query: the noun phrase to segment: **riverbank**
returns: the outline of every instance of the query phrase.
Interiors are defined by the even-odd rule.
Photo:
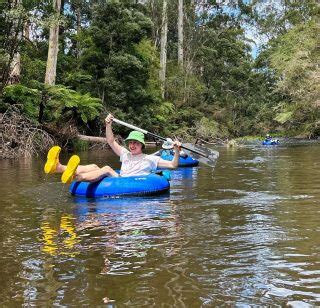
[[[266,137],[258,136],[244,136],[246,137],[241,137],[229,140],[224,144],[229,147],[236,146],[250,146],[261,145],[261,144],[265,138]],[[274,140],[275,139],[279,140],[279,144],[285,145],[292,145],[296,144],[297,145],[320,144],[320,139],[318,136],[316,139],[312,139],[297,137],[280,137],[274,136]]]

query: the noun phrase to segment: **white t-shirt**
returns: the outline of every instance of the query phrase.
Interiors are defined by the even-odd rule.
[[[120,171],[120,176],[126,177],[129,176],[134,176],[147,175],[156,170],[161,156],[142,154],[136,155],[132,155],[127,149],[123,148],[122,149],[120,157],[120,162],[121,160],[122,164]]]

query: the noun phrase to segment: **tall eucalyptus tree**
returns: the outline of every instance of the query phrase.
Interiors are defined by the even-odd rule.
[[[183,44],[184,40],[183,28],[184,22],[184,4],[183,0],[178,0],[178,43],[178,63],[181,67],[183,66],[184,56],[184,48]]]
[[[7,84],[17,83],[20,79],[20,55],[19,50],[22,37],[23,14],[24,12],[23,8],[21,4],[21,0],[12,0],[0,3],[0,7],[1,11],[0,16],[0,45],[1,43],[0,52],[0,93]]]
[[[21,68],[21,56],[19,51],[19,47],[17,45],[17,49],[14,52],[13,56],[12,57],[12,61],[10,64],[10,71],[9,75],[8,84],[12,84],[17,83],[20,81]],[[14,28],[13,31],[12,35],[17,37],[18,42],[22,41],[21,40],[22,34],[22,28],[21,26],[23,23],[21,16],[22,15],[18,12],[22,10],[21,1],[22,0],[17,0],[13,1],[11,0],[12,6],[12,8],[16,10],[18,14],[14,20],[13,21]]]
[[[167,4],[167,0],[163,0],[162,17],[161,37],[160,52],[160,71],[159,76],[161,84],[162,99],[163,98],[165,97],[165,90],[166,76],[167,56],[167,45],[168,25]]]
[[[59,21],[61,5],[61,0],[53,0],[53,3],[54,13],[51,20],[50,29],[49,42],[47,62],[45,78],[45,83],[49,85],[54,85],[56,80],[57,59],[58,55],[59,47]]]

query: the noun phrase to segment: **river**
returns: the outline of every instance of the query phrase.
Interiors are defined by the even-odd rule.
[[[181,169],[172,172],[171,191],[167,194],[155,197],[93,200],[72,197],[59,181],[59,175],[45,176],[43,172],[44,157],[36,157],[31,160],[0,160],[0,193],[1,197],[0,218],[0,302],[1,306],[28,306],[175,307],[191,307],[288,305],[294,307],[306,307],[320,304],[320,145],[283,145],[273,147],[219,148],[220,157],[214,170],[205,166]],[[111,166],[119,167],[119,163],[113,154],[108,151],[80,152],[82,163],[95,162],[103,166],[107,160]]]

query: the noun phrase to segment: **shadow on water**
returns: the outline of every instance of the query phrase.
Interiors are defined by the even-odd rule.
[[[2,205],[0,211],[0,237],[2,277],[0,281],[1,306],[17,305],[32,306],[96,306],[105,304],[110,306],[181,306],[208,307],[226,305],[290,305],[296,307],[307,305],[320,305],[320,282],[319,278],[320,252],[319,239],[320,225],[319,194],[320,180],[319,146],[281,147],[273,148],[254,147],[220,150],[220,157],[214,171],[204,166],[173,170],[170,193],[160,196],[137,198],[89,199],[72,197],[59,181],[58,175],[43,176],[43,161],[39,158],[28,162],[20,161],[0,161],[0,193],[2,197]],[[108,161],[116,166],[114,158],[98,153],[91,154],[83,153],[81,159],[85,163],[94,161],[101,165]]]

